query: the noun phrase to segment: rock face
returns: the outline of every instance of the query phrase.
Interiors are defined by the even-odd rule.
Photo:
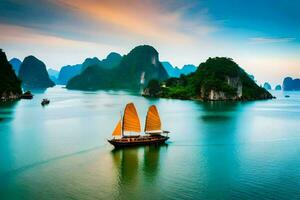
[[[282,89],[281,85],[276,85],[275,90],[280,91],[278,90],[282,90]]]
[[[105,89],[138,89],[144,84],[148,83],[149,80],[153,79],[164,80],[168,78],[167,73],[159,61],[158,56],[158,52],[154,48],[150,46],[145,45],[143,46],[139,46],[135,48],[128,54],[122,57],[122,58],[117,66],[108,68],[104,63],[112,63],[110,57],[112,56],[108,56],[106,60],[96,65],[90,66],[79,75],[71,79],[67,85],[67,88],[72,89],[90,90]],[[117,55],[112,55],[115,57]]]
[[[266,90],[271,90],[272,89],[270,84],[267,82],[265,82],[263,86]]]
[[[5,53],[0,48],[0,101],[7,100],[12,99],[10,100],[18,99],[22,93],[21,84],[21,82],[16,75],[11,64],[8,61]]]
[[[205,62],[200,64],[196,72],[179,78],[171,78],[161,84],[161,90],[155,95],[151,95],[153,96],[182,99],[198,99],[206,101],[229,100],[246,100],[269,99],[274,97],[266,90],[258,86],[243,69],[238,66],[231,58],[217,57],[215,58],[210,58]],[[152,88],[148,85],[145,91],[150,91]]]
[[[164,67],[167,72],[170,78],[171,77],[175,77],[177,78],[181,76],[179,75],[185,74],[183,75],[187,75],[191,73],[196,71],[197,69],[197,67],[193,65],[189,64],[190,65],[184,65],[180,70],[178,67],[174,67],[168,62],[162,62],[163,67]]]
[[[20,67],[19,74],[19,78],[20,78],[22,82],[22,86],[26,88],[44,88],[53,87],[55,84],[50,79],[48,73],[46,69],[46,65],[41,61],[35,57],[33,56],[27,56],[23,61]]]
[[[231,93],[227,93],[223,91],[219,91],[212,89],[210,90],[208,99],[211,100],[225,100],[229,99],[233,100],[237,100],[242,98],[242,92],[243,88],[242,83],[239,77],[231,77],[227,76],[225,77],[227,85],[229,86],[235,89],[236,89],[236,94],[232,95]],[[205,88],[204,85],[201,89],[201,98],[203,99],[207,98],[205,95]]]
[[[9,62],[13,67],[14,70],[16,75],[18,75],[20,67],[22,63],[19,59],[15,58],[12,58]]]
[[[123,78],[122,83],[126,88],[139,88],[141,84],[146,84],[152,79],[156,79],[161,81],[167,79],[168,75],[166,71],[162,65],[159,60],[158,53],[152,46],[144,45],[142,46],[137,46],[126,55],[122,59],[120,64],[118,67],[119,75]]]
[[[300,91],[300,79],[294,79],[290,77],[286,77],[283,82],[283,90],[286,91]]]

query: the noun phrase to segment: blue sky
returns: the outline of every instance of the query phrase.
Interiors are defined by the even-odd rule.
[[[95,57],[104,58],[109,52],[113,51],[125,54],[135,46],[141,44],[148,44],[153,46],[160,52],[160,61],[169,61],[174,65],[180,67],[185,64],[193,64],[198,65],[209,57],[218,56],[231,57],[250,74],[254,74],[259,83],[269,81],[274,85],[282,82],[283,77],[287,76],[300,77],[300,22],[300,1],[274,0],[268,0],[260,1],[256,0],[248,1],[229,0],[225,1],[209,0],[189,1],[185,0],[147,0],[143,1],[133,0],[124,1],[118,0],[88,0],[84,1],[76,0],[42,0],[38,1],[30,0],[19,1],[15,0],[1,0],[0,5],[0,46],[7,54],[9,58],[16,57],[22,59],[26,56],[33,54],[45,62],[47,66],[57,69],[64,65],[80,63],[87,57]]]

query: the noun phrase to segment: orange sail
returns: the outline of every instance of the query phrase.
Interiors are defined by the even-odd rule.
[[[122,136],[121,121],[120,119],[118,123],[117,124],[117,125],[114,130],[112,134],[112,136]]]
[[[124,131],[133,132],[141,132],[141,130],[140,121],[135,107],[133,103],[130,103],[126,105],[123,118],[123,129]]]
[[[155,105],[153,105],[149,107],[146,118],[145,128],[145,132],[153,133],[157,132],[161,132],[161,122],[157,109]]]

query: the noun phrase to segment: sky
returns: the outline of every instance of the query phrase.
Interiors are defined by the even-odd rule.
[[[273,85],[282,83],[283,78],[287,76],[300,77],[300,0],[253,0],[249,1],[237,0],[133,0],[60,0],[0,0],[0,46],[6,53],[9,58],[17,57],[22,60],[29,55],[33,55],[40,59],[50,68],[59,69],[65,65],[82,63],[85,58],[95,56],[101,59],[105,58],[109,52],[117,52],[122,55],[126,54],[137,45],[148,44],[157,49],[161,61],[168,61],[174,66],[181,67],[185,64],[193,64],[197,66],[210,57],[230,57],[249,73],[254,75],[258,83],[269,82]]]

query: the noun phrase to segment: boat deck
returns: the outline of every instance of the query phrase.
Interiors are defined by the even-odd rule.
[[[118,139],[114,139],[108,140],[110,143],[116,147],[121,146],[128,146],[141,145],[158,144],[163,143],[169,139],[169,137],[160,135],[158,136],[147,136],[131,137],[127,137],[129,136],[122,138]]]

